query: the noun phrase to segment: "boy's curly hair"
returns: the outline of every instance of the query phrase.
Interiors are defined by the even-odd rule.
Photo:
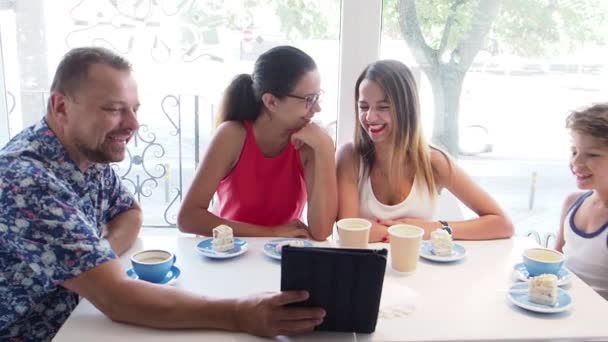
[[[603,140],[608,145],[608,103],[598,103],[580,111],[574,111],[569,114],[566,120],[566,128],[578,132]]]

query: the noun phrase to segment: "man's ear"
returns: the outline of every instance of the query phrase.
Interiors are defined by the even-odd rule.
[[[49,100],[49,114],[57,120],[61,121],[65,121],[67,117],[66,110],[66,106],[67,96],[57,91],[53,91],[50,95]]]
[[[262,101],[264,105],[270,112],[274,112],[276,109],[278,102],[278,98],[273,95],[274,94],[268,93],[264,93],[262,96]]]

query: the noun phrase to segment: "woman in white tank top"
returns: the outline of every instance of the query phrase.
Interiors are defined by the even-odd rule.
[[[563,204],[560,227],[556,245],[556,249],[564,253],[566,266],[605,299],[608,300],[608,103],[591,106],[585,110],[572,112],[566,121],[572,137],[572,151],[570,165],[571,171],[575,176],[578,189],[591,190],[584,193],[575,193],[568,196]]]
[[[510,237],[513,233],[513,226],[495,201],[477,185],[442,151],[429,147],[422,134],[418,97],[415,81],[409,69],[401,62],[388,60],[371,63],[358,78],[355,89],[355,97],[359,121],[355,131],[355,142],[342,145],[338,152],[337,165],[339,207],[338,218],[363,217],[371,220],[373,224],[369,241],[386,241],[388,226],[401,222],[417,225],[425,230],[425,238],[429,237],[432,230],[445,226],[449,226],[455,239],[488,239]],[[440,222],[434,219],[437,203],[437,196],[442,188],[446,188],[477,214],[478,218],[465,221]]]

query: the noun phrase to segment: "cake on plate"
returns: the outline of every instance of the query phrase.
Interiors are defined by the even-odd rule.
[[[281,253],[284,246],[303,247],[305,246],[305,242],[302,240],[289,240],[287,241],[283,241],[276,244],[275,250],[277,253]]]
[[[542,274],[535,277],[530,278],[529,282],[528,291],[529,300],[534,303],[548,305],[556,305],[558,298],[558,292],[557,285],[558,279],[556,275],[552,274]]]
[[[433,253],[438,256],[449,256],[452,254],[453,242],[452,237],[446,230],[442,229],[435,229],[431,234],[431,244],[433,249]]]
[[[224,252],[230,250],[234,247],[234,241],[233,232],[232,228],[226,225],[220,225],[213,229],[213,247],[214,251],[219,252]]]

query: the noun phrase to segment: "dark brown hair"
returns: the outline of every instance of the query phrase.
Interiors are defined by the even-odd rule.
[[[229,121],[255,121],[262,110],[262,94],[269,93],[281,98],[292,92],[301,78],[308,72],[317,69],[316,64],[310,56],[301,50],[291,46],[277,46],[260,55],[254,64],[254,70],[252,74],[240,74],[235,77],[225,91],[219,111],[218,123]]]

